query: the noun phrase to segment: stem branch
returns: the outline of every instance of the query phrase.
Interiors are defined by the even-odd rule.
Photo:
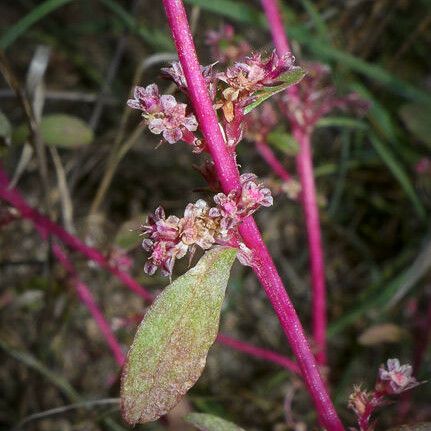
[[[336,412],[307,341],[301,324],[270,255],[264,243],[258,228],[253,218],[248,216],[240,227],[240,232],[246,245],[252,250],[255,258],[254,270],[262,285],[278,317],[290,345],[295,355],[306,385],[316,407],[321,424],[329,431],[342,431],[344,428]],[[183,3],[181,0],[162,0],[181,64],[184,72],[192,105],[211,155],[214,161],[216,171],[224,193],[228,193],[232,190],[240,188],[239,171],[234,158],[229,152],[220,130],[215,112],[201,71]]]

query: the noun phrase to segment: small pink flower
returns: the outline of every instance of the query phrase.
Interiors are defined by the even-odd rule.
[[[412,375],[412,367],[408,364],[404,365],[400,365],[399,359],[387,359],[387,369],[385,369],[383,365],[379,370],[379,377],[380,381],[384,384],[388,394],[398,394],[405,391],[417,386],[420,384]]]
[[[154,213],[148,216],[146,224],[141,227],[144,238],[142,246],[150,255],[144,267],[145,272],[153,275],[159,267],[163,275],[171,275],[175,261],[190,252],[192,257],[197,246],[206,251],[215,244],[239,248],[238,258],[242,264],[251,266],[253,262],[253,252],[243,244],[237,228],[244,218],[256,211],[261,206],[268,206],[272,204],[272,197],[269,190],[256,182],[257,178],[254,174],[245,174],[240,177],[242,187],[241,190],[233,190],[227,195],[219,193],[214,197],[215,207],[210,208],[206,201],[201,199],[187,205],[182,218],[172,216],[166,217],[163,207],[158,207]]]
[[[280,83],[279,77],[284,73],[295,69],[294,62],[294,57],[289,54],[279,57],[275,50],[268,59],[262,60],[261,54],[255,54],[247,58],[242,62],[237,62],[225,72],[219,74],[219,78],[231,87],[240,91],[250,93],[255,92],[266,86],[274,86]]]
[[[160,97],[159,90],[156,84],[151,84],[146,87],[136,86],[134,92],[134,99],[129,99],[127,102],[128,106],[133,109],[137,109],[149,113],[159,110],[159,105]]]
[[[188,204],[185,210],[183,219],[181,221],[181,241],[188,245],[193,245],[195,244],[205,250],[210,248],[215,243],[214,235],[215,231],[215,227],[209,217],[209,206],[204,200],[200,199],[195,204]]]
[[[238,192],[233,191],[226,195],[223,193],[219,193],[215,195],[213,199],[217,206],[210,209],[209,216],[213,218],[220,218],[220,227],[219,236],[225,240],[230,235],[230,231],[236,228],[241,221],[242,217],[240,213],[237,205],[238,197]]]
[[[180,141],[184,135],[197,130],[198,124],[194,115],[186,113],[187,105],[176,101],[175,97],[171,95],[164,95],[160,96],[158,88],[154,83],[145,88],[136,86],[134,96],[136,98],[128,100],[128,106],[132,108],[141,110],[150,131],[155,134],[162,134],[164,138],[171,144]]]
[[[159,267],[160,267],[162,275],[171,275],[175,260],[175,254],[173,253],[174,247],[173,243],[163,241],[159,241],[154,243],[151,250],[151,254],[148,260],[144,266],[144,271],[150,275],[154,274]]]
[[[336,89],[330,82],[330,68],[326,65],[318,63],[308,63],[305,68],[307,70],[307,74],[298,86],[298,93],[297,97],[292,97],[286,92],[282,94],[280,105],[283,112],[294,122],[304,128],[308,129],[313,128],[318,121],[334,109],[347,110],[356,111],[359,115],[363,115],[369,108],[369,103],[361,98],[358,94],[352,93],[341,97],[337,96]]]
[[[273,205],[273,198],[269,189],[265,187],[261,184],[257,184],[256,181],[257,177],[253,174],[248,173],[241,175],[240,180],[242,185],[241,202],[242,207],[245,209],[245,213],[249,215],[256,211],[260,206],[268,207]]]
[[[163,208],[160,205],[156,210],[154,214],[150,214],[147,218],[147,224],[142,226],[141,229],[144,235],[148,235],[152,239],[168,241],[172,242],[176,240],[178,236],[178,229],[179,221],[178,217],[170,216],[166,219],[165,213]]]

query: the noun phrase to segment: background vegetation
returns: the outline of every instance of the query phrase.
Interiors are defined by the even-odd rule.
[[[333,396],[345,422],[353,424],[353,415],[345,408],[353,383],[373,384],[378,366],[390,356],[416,364],[418,381],[430,376],[431,355],[429,350],[431,237],[429,220],[431,207],[431,77],[430,42],[431,9],[429,0],[296,0],[282,2],[287,29],[298,58],[330,63],[339,93],[356,91],[373,103],[367,117],[361,120],[335,115],[322,121],[313,139],[328,279],[330,331],[330,378]],[[36,114],[42,117],[41,135],[49,148],[47,174],[42,181],[36,156],[29,156],[23,108],[4,79],[0,78],[0,153],[7,171],[29,202],[108,255],[123,247],[133,260],[133,275],[155,293],[167,283],[165,278],[147,277],[142,270],[145,259],[138,237],[127,230],[144,222],[146,214],[161,203],[169,213],[181,214],[186,203],[202,195],[203,180],[191,165],[197,161],[185,145],[163,145],[155,151],[158,140],[138,127],[139,117],[125,106],[132,86],[159,81],[159,68],[175,57],[160,2],[101,0],[21,0],[0,3],[0,42],[2,71],[16,76],[16,88],[26,90]],[[30,223],[17,220],[0,228],[0,428],[9,429],[34,413],[79,402],[79,406],[24,423],[23,429],[46,430],[124,429],[118,410],[118,369],[92,320],[69,285],[65,272],[57,265]],[[232,420],[249,430],[309,429],[316,418],[298,377],[283,369],[217,345],[212,350],[205,373],[179,409],[213,413]],[[282,193],[278,193],[273,207],[258,214],[258,221],[306,327],[310,321],[310,295],[307,252],[301,207]],[[222,320],[223,332],[285,354],[290,354],[274,315],[250,270],[236,265],[229,287]],[[217,28],[223,22],[229,22],[258,50],[273,50],[258,1],[212,0],[188,0],[198,48],[203,63],[212,62],[204,42],[206,30]],[[145,304],[106,273],[77,256],[74,261],[83,279],[88,283],[124,346],[129,346]],[[411,420],[431,420],[429,384],[415,389],[412,403],[404,400],[407,416],[389,405],[382,416],[382,424],[390,425]],[[278,184],[251,144],[243,143],[240,148],[241,165]],[[181,429],[175,421],[178,411],[166,423],[139,427],[144,430]],[[295,160],[277,149],[292,172]],[[101,179],[111,176],[113,182],[100,193]],[[68,115],[55,119],[56,128],[48,126],[53,114]],[[186,263],[177,265],[176,273],[183,273]],[[8,209],[0,202],[0,213]]]

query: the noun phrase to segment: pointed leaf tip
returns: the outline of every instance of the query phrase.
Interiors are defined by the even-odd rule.
[[[196,266],[170,284],[158,297],[147,312],[138,329],[131,347],[122,373],[121,390],[121,406],[123,418],[130,424],[143,423],[156,420],[174,407],[185,393],[193,386],[200,376],[205,365],[208,351],[217,336],[221,309],[231,268],[236,256],[236,250],[231,248],[219,247],[206,252]]]
[[[279,77],[279,81],[283,83],[276,86],[270,87],[266,87],[259,91],[254,95],[254,101],[245,107],[244,114],[248,114],[249,113],[260,105],[265,101],[276,94],[286,89],[292,85],[299,83],[304,77],[306,73],[303,69],[299,67],[295,67],[295,68],[285,73]]]

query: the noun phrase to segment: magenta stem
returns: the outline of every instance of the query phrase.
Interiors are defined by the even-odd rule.
[[[72,263],[67,256],[57,244],[53,244],[52,249],[55,256],[59,262],[66,270],[71,278],[72,285],[81,300],[88,309],[90,313],[95,320],[104,338],[111,350],[116,361],[121,367],[124,362],[125,356],[120,345],[103,315],[87,286],[80,280]],[[16,189],[8,189],[9,183],[8,179],[5,174],[0,164],[0,197],[12,205],[22,213],[23,208],[28,213],[29,208]],[[34,223],[37,230],[42,239],[46,241],[50,232],[44,225]],[[16,205],[13,205],[12,200]]]
[[[296,159],[296,163],[302,191],[302,201],[306,225],[309,250],[312,282],[312,297],[313,337],[317,348],[316,359],[319,364],[327,364],[327,341],[326,337],[327,323],[325,273],[324,257],[321,237],[321,233],[312,160],[312,152],[310,144],[311,131],[306,131],[299,125],[292,121],[292,132],[300,145],[300,151]],[[276,0],[261,0],[269,25],[273,40],[278,53],[282,55],[291,52],[288,39],[283,24],[280,11]],[[290,98],[300,97],[296,86],[291,86],[288,90]]]
[[[254,143],[258,152],[265,161],[268,164],[275,174],[279,176],[282,180],[286,182],[292,179],[290,175],[284,167],[279,161],[272,150],[268,144],[265,140],[259,140]]]
[[[219,334],[217,338],[218,342],[233,349],[247,354],[250,356],[261,359],[265,361],[272,362],[297,374],[301,374],[297,364],[288,358],[270,350],[261,348],[255,346],[225,335]]]
[[[312,162],[312,152],[309,133],[303,132],[296,127],[293,131],[295,139],[299,142],[300,150],[296,158],[297,170],[301,185],[301,199],[305,216],[307,235],[310,257],[312,285],[312,297],[313,335],[317,348],[316,359],[321,365],[327,362],[326,330],[327,326],[326,303],[325,270],[318,207]]]
[[[101,252],[92,247],[88,246],[79,239],[69,233],[60,226],[41,214],[37,210],[30,207],[15,189],[8,189],[8,180],[1,166],[0,167],[0,197],[14,207],[20,212],[21,217],[28,219],[33,222],[36,226],[61,240],[67,246],[79,252],[100,266],[106,269],[126,285],[131,290],[143,298],[147,301],[152,301],[153,295],[145,289],[135,280],[128,273],[121,270],[115,265],[110,262]]]
[[[344,428],[336,412],[307,341],[301,324],[270,255],[264,243],[258,228],[252,217],[247,217],[240,227],[240,232],[246,245],[253,251],[255,263],[253,268],[265,291],[277,315],[298,363],[307,388],[315,404],[321,424],[329,431],[340,431]],[[234,158],[230,155],[220,130],[215,112],[204,80],[201,71],[183,3],[181,0],[163,0],[164,6],[177,51],[188,85],[188,89],[191,102],[205,140],[215,164],[216,169],[223,191],[227,193],[232,190],[240,188],[239,172]]]
[[[94,319],[113,354],[114,357],[118,365],[122,366],[125,360],[125,356],[119,343],[111,329],[102,312],[99,308],[95,300],[88,287],[80,280],[72,263],[68,257],[58,244],[53,244],[52,249],[55,256],[59,262],[67,271],[69,273],[71,284],[75,290],[79,298],[87,308]]]

